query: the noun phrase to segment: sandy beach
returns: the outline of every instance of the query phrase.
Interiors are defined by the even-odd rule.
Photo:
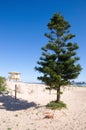
[[[7,95],[0,95],[0,130],[86,130],[86,87],[74,87],[68,88],[67,86],[64,90],[63,88],[63,95],[61,96],[61,100],[67,104],[67,109],[58,110],[54,110],[46,109],[45,105],[51,101],[56,99],[56,93],[53,89],[51,92],[51,95],[48,90],[44,89],[47,87],[45,85],[41,84],[36,84],[18,83],[17,86],[17,98],[15,101],[14,94],[14,87],[15,87],[14,83],[10,82],[8,86],[10,93]],[[47,113],[53,115],[53,118],[45,118]]]

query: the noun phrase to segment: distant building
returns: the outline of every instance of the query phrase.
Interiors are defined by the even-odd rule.
[[[22,73],[16,72],[9,72],[9,80],[21,81],[19,80],[21,80],[21,76],[20,78],[21,74]]]

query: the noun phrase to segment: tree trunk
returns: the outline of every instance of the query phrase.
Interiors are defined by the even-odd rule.
[[[56,102],[58,103],[60,100],[60,87],[61,86],[57,87],[57,97]]]
[[[50,85],[49,94],[51,94],[51,91],[52,89]]]

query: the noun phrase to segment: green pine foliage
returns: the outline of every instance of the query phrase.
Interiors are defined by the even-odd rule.
[[[69,30],[71,26],[70,25],[64,18],[64,17],[59,14],[59,13],[55,13],[57,14],[54,14],[47,26],[50,32],[45,34],[45,35],[48,39],[48,43],[43,47],[41,48],[42,50],[42,55],[37,63],[38,65],[39,66],[35,67],[36,70],[42,73],[42,76],[41,76],[37,78],[46,84],[46,85],[50,86],[51,90],[53,88],[57,90],[57,97],[56,101],[59,102],[60,100],[60,95],[61,95],[60,91],[60,87],[66,85],[72,80],[76,78],[77,78],[80,73],[81,69],[81,66],[76,62],[80,59],[79,58],[76,51],[79,47],[78,44],[71,41],[75,36],[74,34],[70,33],[70,30]]]

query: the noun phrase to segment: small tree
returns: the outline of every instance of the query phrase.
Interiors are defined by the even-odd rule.
[[[39,61],[37,62],[39,66],[34,68],[43,74],[44,75],[37,78],[46,84],[50,86],[50,88],[53,88],[57,90],[57,95],[56,102],[58,103],[60,100],[61,89],[60,91],[61,86],[67,85],[70,81],[71,80],[77,78],[81,70],[81,68],[79,64],[76,64],[76,63],[79,59],[80,58],[76,56],[76,50],[80,47],[78,47],[77,43],[74,43],[70,41],[71,39],[75,37],[75,35],[70,33],[69,27],[70,29],[70,24],[65,20],[63,19],[65,18],[58,13],[57,13],[53,15],[53,16],[48,24],[48,28],[50,31],[50,33],[46,33],[45,35],[49,40],[49,41],[45,46],[41,48],[43,52],[42,51],[42,56],[41,56]]]
[[[7,90],[6,89],[6,81],[5,77],[0,76],[0,92]]]

